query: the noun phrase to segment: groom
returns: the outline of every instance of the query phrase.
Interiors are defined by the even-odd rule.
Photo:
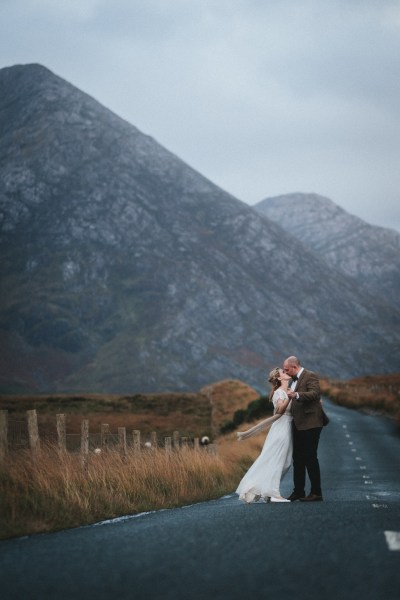
[[[299,500],[304,502],[323,501],[321,488],[319,463],[317,456],[318,443],[323,425],[323,415],[320,400],[320,388],[318,378],[314,373],[303,368],[296,356],[290,356],[284,361],[283,370],[292,377],[292,382],[289,388],[288,395],[291,400],[291,411],[293,418],[293,455],[294,477],[294,490],[287,500],[294,501]],[[305,497],[305,488],[306,470],[310,479],[311,487],[310,494]]]

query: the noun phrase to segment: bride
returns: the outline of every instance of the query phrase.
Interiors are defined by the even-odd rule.
[[[290,401],[287,394],[288,382],[292,378],[277,367],[270,372],[268,380],[272,386],[270,397],[274,406],[274,416],[267,419],[245,432],[237,432],[239,440],[248,438],[267,428],[272,424],[261,453],[241,481],[236,491],[240,499],[247,503],[256,502],[262,497],[265,501],[280,502],[290,502],[280,495],[280,481],[290,467],[292,458],[292,417],[290,411]]]

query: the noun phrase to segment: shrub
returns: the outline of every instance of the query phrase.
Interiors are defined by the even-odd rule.
[[[273,406],[268,397],[262,396],[257,399],[249,403],[246,409],[240,409],[235,412],[231,421],[226,422],[221,428],[221,433],[225,434],[235,430],[239,426],[246,422],[250,422],[270,415],[273,411]]]

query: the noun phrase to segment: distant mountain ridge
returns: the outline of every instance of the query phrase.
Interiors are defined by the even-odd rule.
[[[397,359],[392,351],[400,346],[399,311],[394,307],[383,307],[382,300],[358,287],[354,279],[332,267],[279,226],[213,184],[152,139],[40,65],[15,66],[0,71],[0,285],[0,338],[3,350],[0,360],[0,388],[4,391],[79,391],[120,393],[195,390],[217,379],[240,379],[258,388],[264,386],[266,369],[280,363],[287,354],[297,353],[308,367],[327,375],[346,377],[397,370]]]
[[[293,193],[265,199],[255,205],[255,209],[261,214],[278,223],[285,223],[285,229],[322,258],[332,267],[351,277],[368,288],[371,293],[380,295],[394,306],[399,307],[400,289],[400,234],[393,230],[371,225],[359,218],[348,213],[327,198],[316,194]]]

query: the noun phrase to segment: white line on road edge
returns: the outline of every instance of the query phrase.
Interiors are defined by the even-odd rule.
[[[371,505],[375,508],[386,508],[384,509],[388,508],[388,505],[386,504],[373,504]]]
[[[131,515],[122,516],[109,519],[94,523],[83,527],[83,528],[87,528],[106,525],[118,523],[138,518],[159,512],[167,511],[172,509],[160,509],[158,510],[147,511]]]
[[[212,500],[201,501],[193,504],[176,507],[167,508],[163,509],[159,509],[128,515],[113,518],[105,520],[91,524],[82,526],[81,528],[88,528],[118,523],[130,520],[139,518],[157,513],[169,511],[179,510],[183,509],[190,508],[197,505],[204,504],[230,498],[234,498],[235,494],[228,494],[216,499]]]
[[[400,532],[392,531],[385,531],[384,534],[385,534],[386,540],[389,550],[396,551],[400,551]]]

